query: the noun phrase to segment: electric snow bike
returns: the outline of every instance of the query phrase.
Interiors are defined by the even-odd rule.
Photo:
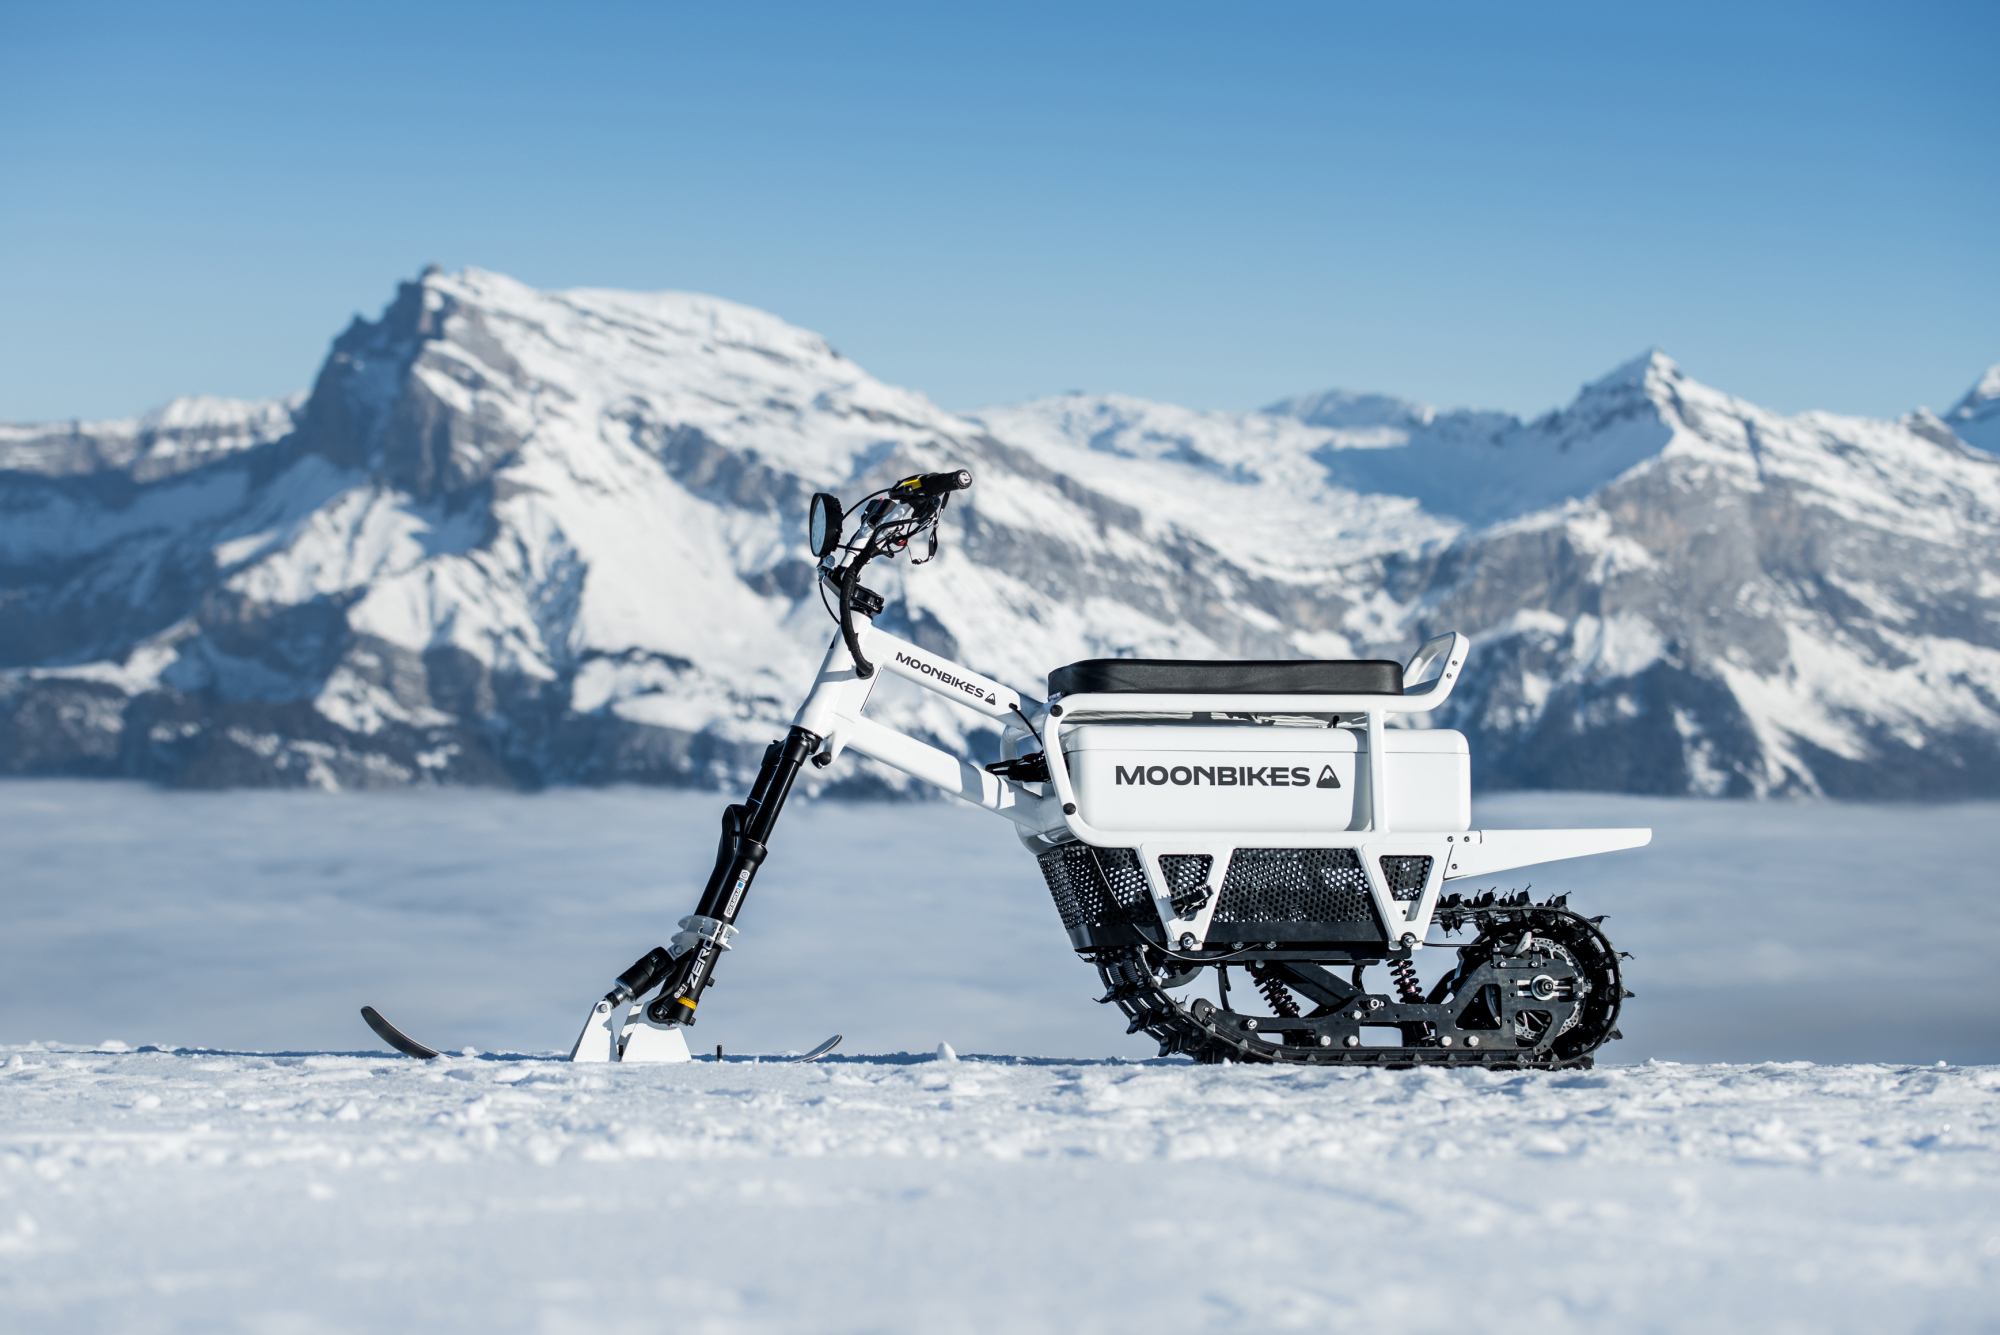
[[[1624,990],[1618,955],[1598,925],[1555,899],[1448,893],[1445,887],[1530,864],[1646,845],[1649,829],[1472,831],[1467,741],[1454,730],[1387,727],[1390,716],[1432,712],[1451,695],[1470,648],[1466,636],[1449,633],[1422,645],[1411,662],[1086,660],[1052,671],[1044,703],[877,628],[884,600],[860,582],[867,565],[926,541],[929,560],[949,497],[972,483],[965,471],[913,476],[862,499],[852,534],[837,498],[813,497],[808,539],[838,632],[786,737],[770,744],[746,801],[725,808],[716,862],[698,903],[668,944],[638,959],[594,1008],[570,1056],[574,1062],[686,1062],[687,1034],[802,767],[825,767],[850,748],[1007,819],[1038,862],[1073,948],[1097,970],[1128,1027],[1196,1060],[1385,1065],[1584,1066],[1617,1029]],[[1000,724],[1002,760],[982,767],[867,718],[869,696],[884,672],[906,678]],[[1440,946],[1458,951],[1451,970],[1426,990],[1412,961],[1417,951]],[[434,1056],[368,1011],[369,1024],[403,1051]],[[1463,945],[1429,940],[1432,929],[1469,935]],[[1217,1002],[1191,994],[1210,970]]]

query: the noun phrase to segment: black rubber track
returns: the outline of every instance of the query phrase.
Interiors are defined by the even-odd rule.
[[[1504,958],[1525,932],[1560,945],[1574,961],[1578,1003],[1569,1020],[1523,1044],[1504,1029],[1493,1030],[1489,1047],[1442,1046],[1433,1040],[1400,1047],[1330,1047],[1270,1040],[1253,1033],[1256,1018],[1221,1009],[1201,998],[1185,1006],[1157,983],[1152,967],[1159,952],[1138,946],[1098,952],[1093,960],[1108,990],[1101,1000],[1115,1003],[1129,1021],[1128,1032],[1144,1031],[1161,1043],[1161,1054],[1183,1053],[1203,1063],[1229,1061],[1334,1066],[1418,1067],[1443,1066],[1507,1069],[1575,1069],[1592,1067],[1596,1048],[1618,1036],[1617,1023],[1625,992],[1617,953],[1594,921],[1553,905],[1517,905],[1470,910],[1459,916],[1478,933],[1460,952],[1460,970],[1468,975],[1486,961]],[[1386,998],[1382,1009],[1369,1015],[1372,1023],[1391,1024],[1409,1012]],[[1431,1003],[1448,1003],[1451,978],[1432,991]],[[1423,1027],[1406,1020],[1401,1025],[1406,1035]],[[1449,1002],[1462,1014],[1470,1002]]]

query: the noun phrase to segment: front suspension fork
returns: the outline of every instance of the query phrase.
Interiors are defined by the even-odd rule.
[[[725,808],[716,862],[692,918],[683,921],[696,926],[675,939],[684,949],[655,948],[621,975],[606,999],[614,1008],[663,985],[659,996],[646,1007],[646,1017],[656,1024],[693,1025],[700,1002],[758,870],[767,855],[769,838],[802,766],[819,748],[821,737],[795,725],[783,741],[769,744],[746,802]]]

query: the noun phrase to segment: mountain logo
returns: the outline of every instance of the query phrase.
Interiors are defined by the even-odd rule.
[[[1341,786],[1330,765],[1324,765],[1315,786],[1324,789],[1337,788]]]

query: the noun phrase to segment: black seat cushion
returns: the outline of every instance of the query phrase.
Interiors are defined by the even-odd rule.
[[[1317,695],[1326,694],[1403,694],[1402,665],[1388,660],[1307,660],[1239,661],[1126,659],[1096,659],[1073,663],[1048,674],[1050,696],[1089,693],[1252,694]]]

